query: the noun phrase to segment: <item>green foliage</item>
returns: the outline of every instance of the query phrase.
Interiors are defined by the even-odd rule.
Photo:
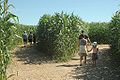
[[[18,46],[18,44],[22,44],[23,42],[22,43],[22,39],[23,41],[22,36],[25,30],[28,34],[31,32],[35,32],[36,34],[36,30],[37,26],[33,25],[35,26],[31,25],[25,25],[19,24],[15,24],[16,31],[17,37],[15,36],[17,38],[14,42],[13,44],[12,42],[13,47],[12,45],[13,49],[15,45],[16,47],[16,42]]]
[[[17,20],[17,16],[16,16],[10,12],[8,10],[10,6],[9,4],[8,6],[8,0],[0,0],[0,80],[6,80],[7,79],[6,76],[6,72],[7,64],[8,64],[10,60],[10,56],[9,49],[11,48],[11,44],[14,40],[13,41],[15,33],[16,29],[15,30],[14,24],[11,23],[11,21],[12,21],[16,22]]]
[[[111,50],[113,58],[117,60],[120,60],[119,57],[120,59],[120,11],[117,11],[115,15],[113,16],[111,21],[109,25],[109,27],[110,33],[109,31],[110,35],[110,43],[108,44],[111,44]]]
[[[108,23],[103,22],[101,23],[97,22],[93,22],[88,24],[89,28],[88,32],[90,33],[88,33],[90,38],[92,42],[95,41],[99,42],[97,43],[108,44],[109,42],[109,34],[108,36],[109,32],[109,27]]]
[[[23,33],[23,30],[21,30],[26,28],[26,30],[29,30],[30,27],[21,27],[19,24],[19,26],[15,24],[18,22],[18,17],[10,12],[9,11],[9,7],[13,6],[10,4],[8,4],[8,0],[0,0],[0,80],[7,80],[6,74],[6,70],[7,66],[10,61],[10,56],[11,56],[10,54],[10,50],[21,41],[22,41],[20,35],[21,37],[21,33]]]
[[[39,23],[37,30],[38,38],[39,42],[38,43],[38,47],[40,50],[42,52],[47,55],[48,55],[54,59],[56,59],[60,61],[65,61],[71,58],[74,54],[77,48],[76,49],[77,45],[76,43],[77,43],[78,36],[80,32],[80,28],[81,30],[84,24],[83,21],[76,16],[75,17],[72,13],[71,15],[65,14],[63,12],[61,13],[55,13],[57,14],[50,16],[52,15],[45,15],[40,18]]]

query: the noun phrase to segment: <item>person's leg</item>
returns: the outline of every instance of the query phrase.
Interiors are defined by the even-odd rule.
[[[25,46],[27,46],[27,38],[25,41]]]
[[[25,45],[27,46],[27,41],[26,39]]]
[[[83,56],[80,56],[80,66],[82,66],[82,64]]]
[[[84,55],[84,62],[86,65],[86,52]]]
[[[94,59],[94,64],[96,67],[96,61],[98,58],[98,57],[96,52]]]
[[[25,40],[23,38],[23,42],[25,48]]]
[[[24,43],[24,47],[28,46],[27,45],[27,40],[25,38],[23,41]]]
[[[31,38],[31,44],[32,46],[32,41],[33,41]]]
[[[96,54],[94,52],[92,55],[92,62],[95,67],[96,61]]]
[[[29,44],[31,47],[32,43],[32,39],[29,39]]]
[[[80,60],[80,66],[82,66],[82,60]]]
[[[24,48],[25,46],[25,41],[24,43]]]

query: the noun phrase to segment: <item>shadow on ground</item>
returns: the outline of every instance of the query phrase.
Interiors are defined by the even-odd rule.
[[[22,48],[18,48],[18,49],[15,53],[15,57],[17,57],[18,61],[21,61],[25,64],[39,64],[46,63],[47,61],[47,63],[52,61],[49,59],[51,58],[46,57],[42,54],[36,49],[34,48],[36,47],[20,47]]]
[[[91,60],[92,59],[88,59],[87,62],[87,64],[82,66],[76,67],[75,70],[72,71],[72,77],[76,80],[119,80],[120,78],[120,66],[117,66],[116,68],[116,66],[118,63],[113,62],[109,57],[108,49],[101,49],[101,54],[99,59],[98,60],[97,65],[96,67],[92,65]],[[88,55],[89,57],[91,56],[89,55]]]
[[[55,67],[77,67],[79,65],[77,64],[73,65],[69,64],[62,64],[64,65],[59,65]]]

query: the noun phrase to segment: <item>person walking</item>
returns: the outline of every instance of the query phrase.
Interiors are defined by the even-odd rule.
[[[27,31],[25,31],[22,37],[23,37],[24,48],[25,47],[27,46],[27,42],[28,36],[26,32]]]
[[[84,35],[82,35],[79,39],[79,43],[78,44],[79,50],[80,62],[80,66],[82,66],[82,61],[84,57],[84,62],[86,65],[86,61],[87,51],[87,38],[86,40]]]
[[[32,45],[33,37],[33,35],[31,31],[28,37],[28,40],[30,44],[30,47]]]
[[[33,42],[35,45],[36,41],[36,34],[34,32],[33,37]]]
[[[92,62],[94,65],[95,66],[96,66],[96,62],[98,58],[99,49],[97,45],[97,42],[93,42],[91,50],[87,51],[89,52],[92,51]]]

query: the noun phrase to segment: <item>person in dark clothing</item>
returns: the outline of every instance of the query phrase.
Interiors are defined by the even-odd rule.
[[[26,30],[23,35],[22,34],[24,45],[25,48],[27,46],[27,42],[28,36],[26,32]]]
[[[28,40],[30,44],[31,45],[32,45],[33,37],[33,35],[31,31],[28,37]]]
[[[34,32],[33,37],[33,42],[35,45],[36,41],[36,34]]]

